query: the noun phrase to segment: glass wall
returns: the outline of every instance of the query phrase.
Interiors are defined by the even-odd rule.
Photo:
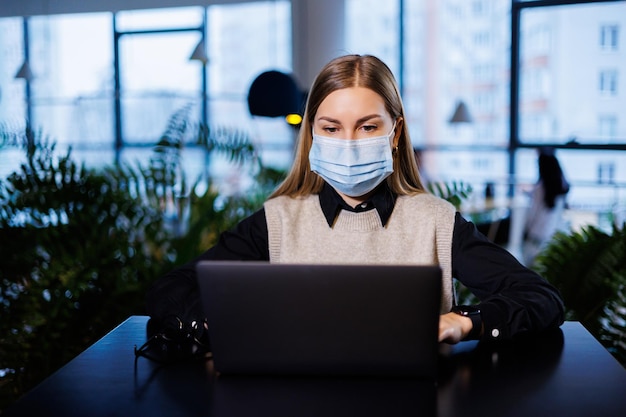
[[[201,85],[202,69],[201,63],[188,59],[202,37],[204,13],[204,8],[185,8],[127,11],[118,12],[114,15],[118,53],[121,130],[121,137],[124,145],[138,144],[153,145],[166,128],[170,117],[185,106],[191,106],[189,112],[195,121],[201,119],[201,96],[198,90]]]
[[[346,0],[345,52],[376,54],[388,63],[401,85],[413,145],[419,152],[425,177],[434,180],[470,182],[479,192],[489,183],[495,183],[497,196],[508,199],[511,185],[530,186],[537,180],[535,148],[546,145],[556,146],[567,174],[575,184],[589,184],[572,190],[570,204],[581,208],[594,198],[593,189],[624,187],[626,176],[622,154],[626,146],[626,52],[626,1],[591,2],[520,2],[508,0]],[[294,133],[281,119],[251,117],[247,108],[247,92],[255,77],[265,70],[291,71],[291,3],[286,0],[181,8],[70,15],[34,16],[28,19],[27,34],[21,18],[0,18],[0,124],[11,129],[20,128],[29,115],[34,126],[63,145],[72,145],[78,155],[90,164],[137,158],[148,152],[176,111],[187,107],[193,120],[202,120],[204,104],[208,124],[243,129],[261,149],[265,163],[283,168],[290,165]],[[459,102],[466,104],[471,119],[458,123],[449,122]],[[208,62],[189,61],[192,51],[203,38]],[[0,174],[16,161],[11,149],[0,150]],[[29,80],[13,78],[27,57],[34,77]],[[220,160],[211,161],[210,169],[218,176],[230,170]],[[207,159],[191,156],[194,175],[202,171]],[[621,197],[611,200],[600,198],[608,204],[626,205]],[[511,68],[511,51],[518,51],[517,66]],[[518,33],[512,26],[512,16],[519,16]],[[122,149],[117,153],[115,143],[117,135]],[[114,103],[120,97],[119,115]],[[185,152],[195,152],[190,143]]]
[[[36,16],[28,19],[29,61],[33,77],[31,81],[32,126],[61,145],[82,148],[101,146],[110,147],[114,132],[113,125],[113,71],[112,16],[108,13],[95,14],[65,15],[52,17]]]
[[[401,86],[413,146],[420,151],[421,171],[432,180],[469,182],[480,188],[491,182],[507,183],[509,179],[508,168],[509,118],[510,18],[511,0],[478,0],[474,1],[434,0],[376,2],[364,0],[348,0],[347,50],[359,53],[371,53],[385,60],[393,70]],[[449,123],[459,101],[466,104],[472,122]]]
[[[213,124],[241,129],[246,131],[260,150],[264,164],[280,168],[288,168],[291,164],[294,139],[294,131],[282,117],[274,118],[250,116],[247,101],[248,90],[258,75],[266,71],[275,70],[288,74],[292,72],[291,6],[289,1],[270,1],[233,5],[211,6],[208,10],[208,31],[209,59],[208,66],[210,117]],[[215,170],[222,173],[223,168]]]
[[[0,20],[0,41],[2,46],[0,60],[0,122],[15,127],[23,127],[26,115],[25,86],[24,79],[14,79],[24,61],[25,61],[23,35],[22,36],[23,23],[21,18],[4,18]]]
[[[514,16],[519,18],[519,33],[514,35],[519,50],[517,71],[514,75],[513,87],[517,88],[518,98],[513,109],[518,127],[512,131],[513,143],[520,147],[515,160],[518,182],[528,182],[537,177],[535,169],[537,154],[531,150],[543,146],[554,147],[566,175],[572,186],[568,195],[569,221],[572,228],[591,223],[610,230],[611,223],[622,224],[626,219],[626,91],[621,80],[626,75],[626,34],[626,1],[595,2],[587,4],[563,1],[553,6],[539,7],[521,2],[515,5]]]
[[[522,9],[521,14],[519,108],[519,139],[522,143],[543,144],[626,144],[626,87],[619,82],[626,74],[626,52],[624,48],[624,32],[626,28],[626,2],[616,3],[601,3]]]
[[[536,149],[541,146],[555,146],[565,173],[573,185],[568,201],[572,209],[607,213],[626,208],[626,164],[623,160],[626,147],[626,88],[622,85],[626,72],[626,1],[612,1],[583,4],[579,2],[555,1],[546,7],[546,2],[521,2],[506,0],[434,0],[377,2],[364,0],[348,0],[347,49],[354,52],[375,54],[387,61],[401,84],[413,145],[418,149],[423,172],[428,179],[470,182],[481,196],[487,184],[494,183],[496,196],[503,202],[517,196],[523,198],[538,178]],[[461,101],[466,104],[471,119],[467,122],[449,123],[456,106]],[[513,40],[519,43],[518,67],[511,68]],[[513,33],[512,22],[513,5],[519,16],[519,33]],[[403,28],[383,23],[395,19],[395,15],[402,16]],[[510,117],[512,91],[519,94],[513,98],[516,110],[514,124]],[[511,72],[517,74],[512,86]]]
[[[375,0],[345,0],[346,28],[346,49],[348,53],[369,54],[375,55],[383,60],[398,77],[401,70],[400,61],[401,57],[399,43],[401,32],[401,19],[400,0],[390,0],[383,2]]]
[[[26,106],[26,82],[22,79],[14,79],[25,60],[22,30],[23,23],[21,18],[2,18],[0,22],[0,119],[0,129],[17,130],[24,130],[27,111]],[[5,177],[14,169],[21,160],[22,152],[9,148],[2,148],[2,139],[0,139],[0,176]]]
[[[27,119],[40,136],[54,140],[61,152],[71,145],[73,155],[91,167],[125,161],[147,161],[151,148],[165,131],[171,118],[178,112],[186,110],[190,123],[207,123],[212,127],[228,127],[244,132],[260,147],[267,164],[284,166],[289,163],[293,141],[293,130],[282,120],[251,117],[247,105],[248,90],[257,75],[270,69],[291,73],[291,7],[289,1],[258,1],[217,6],[125,11],[105,13],[37,16],[26,18],[0,18],[0,126],[7,131],[23,131]],[[184,151],[187,173],[192,178],[206,174],[204,150],[195,148],[191,138]],[[0,174],[5,175],[18,166],[20,152],[0,145]],[[209,167],[218,180],[232,170],[217,155]],[[206,63],[189,59],[201,39],[208,59]],[[26,59],[33,74],[27,79],[14,77]]]

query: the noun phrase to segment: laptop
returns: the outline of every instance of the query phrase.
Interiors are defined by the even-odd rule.
[[[198,281],[202,304],[207,320],[215,370],[221,374],[253,375],[348,376],[405,376],[435,379],[437,372],[438,346],[438,327],[441,293],[441,271],[438,266],[372,265],[273,264],[265,262],[221,261],[202,261],[197,264]]]

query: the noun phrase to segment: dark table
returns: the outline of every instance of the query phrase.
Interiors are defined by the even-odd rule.
[[[404,416],[531,416],[583,416],[626,417],[626,370],[577,322],[566,322],[558,331],[512,344],[488,345],[476,342],[462,342],[440,357],[438,382],[407,379],[374,378],[234,377],[216,376],[211,370],[211,361],[197,360],[162,366],[143,358],[135,359],[133,348],[145,342],[147,317],[134,315],[43,382],[6,410],[3,416],[269,416]]]

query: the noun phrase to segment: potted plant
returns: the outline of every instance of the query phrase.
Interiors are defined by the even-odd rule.
[[[558,232],[536,259],[534,269],[559,289],[564,299],[566,311],[566,320],[578,320],[626,367],[626,256],[626,227],[614,225],[611,233],[607,233],[594,226],[588,226],[574,232]]]

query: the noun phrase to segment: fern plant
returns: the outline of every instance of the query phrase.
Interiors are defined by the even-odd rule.
[[[467,199],[473,190],[471,185],[462,181],[454,181],[450,182],[430,182],[425,185],[427,190],[433,194],[446,200],[455,206],[458,210],[462,204],[463,200]]]
[[[533,268],[559,289],[564,299],[566,310],[566,319],[579,321],[626,367],[626,256],[626,231],[623,224],[621,227],[613,226],[612,234],[606,233],[593,226],[588,226],[577,232],[558,232],[538,257]]]
[[[54,156],[54,148],[38,147],[21,167],[0,183],[0,245],[3,261],[0,265],[0,353],[4,373],[0,378],[0,404],[18,396],[70,359],[130,314],[141,314],[146,285],[167,265],[169,243],[160,209],[149,204],[129,188],[130,176],[120,170],[108,169],[101,171],[90,170],[73,162],[69,154]]]
[[[186,120],[185,108],[173,116],[166,131],[159,141],[148,164],[108,166],[100,169],[89,169],[73,161],[70,151],[58,156],[54,142],[29,129],[21,132],[0,125],[0,146],[11,146],[24,149],[26,161],[6,178],[0,178],[0,252],[3,256],[0,273],[0,410],[88,346],[131,314],[144,314],[144,295],[150,283],[175,265],[189,260],[217,240],[217,231],[225,230],[255,207],[224,197],[217,205],[218,193],[210,186],[203,194],[188,186],[180,168],[182,146],[193,127]],[[246,135],[237,134],[230,148],[226,134],[205,142],[220,141],[211,151],[228,152],[237,159]],[[181,234],[171,226],[173,212],[177,221],[188,221],[190,233]],[[183,216],[183,210],[191,211],[192,215]]]

